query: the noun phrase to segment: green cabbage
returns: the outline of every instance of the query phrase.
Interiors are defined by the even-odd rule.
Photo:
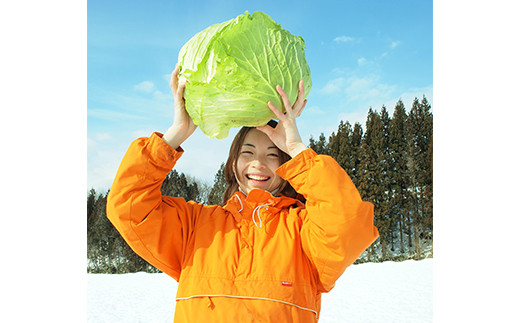
[[[184,96],[188,114],[207,137],[226,138],[230,128],[242,126],[263,126],[270,120],[276,118],[267,105],[268,100],[284,112],[282,101],[275,87],[279,84],[286,92],[292,103],[297,99],[299,79],[304,81],[305,95],[307,97],[312,86],[309,69],[304,54],[304,40],[299,36],[294,36],[284,29],[265,13],[257,11],[251,15],[247,11],[242,15],[222,23],[213,25],[195,35],[181,49],[179,55],[180,74],[178,78],[187,80]]]

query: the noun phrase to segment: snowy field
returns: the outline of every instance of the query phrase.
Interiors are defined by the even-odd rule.
[[[419,261],[410,260],[401,262],[368,263],[350,266],[336,284],[335,288],[328,294],[322,294],[322,308],[319,323],[339,322],[433,322],[433,258]],[[136,273],[119,275],[87,274],[87,321],[93,323],[116,323],[120,322],[131,323],[135,322],[150,323],[173,323],[177,283],[165,274]]]

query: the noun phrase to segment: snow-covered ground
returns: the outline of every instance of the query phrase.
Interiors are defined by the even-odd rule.
[[[337,282],[335,287],[330,293],[322,295],[322,308],[319,323],[335,322],[433,322],[433,258],[419,261],[411,260],[400,262],[368,263],[350,266]],[[173,322],[177,284],[173,279],[164,274],[135,273],[118,275],[88,274],[87,281],[88,296],[87,311],[87,319],[90,323],[144,322],[148,323]]]

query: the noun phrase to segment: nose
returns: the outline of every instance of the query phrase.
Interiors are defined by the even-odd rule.
[[[265,167],[266,163],[266,162],[265,158],[259,157],[251,161],[251,166],[255,168],[260,168],[258,169]]]

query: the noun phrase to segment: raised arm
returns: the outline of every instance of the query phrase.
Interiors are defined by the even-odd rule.
[[[317,270],[321,291],[328,291],[333,287],[335,282],[348,266],[354,262],[378,237],[378,232],[373,223],[373,207],[371,203],[362,201],[359,193],[348,175],[332,157],[324,155],[317,155],[312,149],[308,149],[303,143],[297,129],[296,120],[305,106],[303,81],[300,81],[298,97],[294,104],[291,104],[285,92],[278,85],[277,89],[281,96],[286,112],[282,113],[269,101],[268,106],[280,121],[275,128],[269,126],[257,127],[262,131],[282,150],[289,154],[293,159],[282,165],[277,171],[280,176],[289,181],[295,190],[306,198],[306,208],[300,213],[303,220],[301,232],[302,248]]]
[[[187,138],[193,134],[197,127],[193,122],[192,118],[188,114],[185,108],[184,91],[186,85],[185,81],[179,82],[178,76],[179,72],[178,63],[171,75],[170,85],[174,99],[174,121],[172,125],[165,133],[163,137],[164,141],[169,144],[172,148],[177,149]]]
[[[322,292],[328,292],[347,267],[353,263],[378,237],[378,232],[373,223],[373,207],[371,203],[362,201],[359,193],[350,178],[331,156],[323,155],[318,155],[311,149],[307,149],[291,160],[280,167],[277,171],[279,175],[288,180],[295,190],[306,198],[306,208],[300,213],[303,223],[300,234],[302,243],[302,248],[316,269],[319,279],[319,285]]]
[[[178,67],[172,72],[172,80],[171,85],[175,100],[175,118],[173,124],[164,135],[157,133],[152,134],[150,138],[139,138],[131,144],[122,161],[108,196],[107,205],[107,216],[133,250],[148,262],[176,279],[179,277],[186,246],[193,231],[197,216],[203,206],[192,202],[187,202],[181,198],[162,197],[160,188],[166,176],[183,153],[180,144],[190,136],[196,128],[185,110],[183,96],[184,84],[178,85]]]

